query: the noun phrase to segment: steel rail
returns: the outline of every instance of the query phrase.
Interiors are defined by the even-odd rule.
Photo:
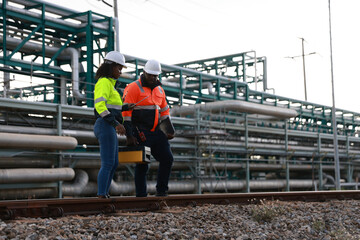
[[[319,191],[315,192],[311,191],[305,192],[284,192],[250,193],[222,194],[203,194],[173,195],[165,197],[147,197],[143,198],[129,197],[113,197],[108,199],[88,198],[56,199],[51,199],[35,200],[37,199],[25,200],[0,201],[0,219],[7,220],[23,217],[50,217],[55,218],[70,215],[85,215],[114,213],[118,211],[152,211],[164,209],[166,207],[181,206],[179,207],[190,206],[197,206],[205,204],[218,204],[222,205],[233,204],[238,204],[242,205],[251,204],[256,204],[263,200],[296,201],[319,202],[334,200],[360,200],[360,191]]]

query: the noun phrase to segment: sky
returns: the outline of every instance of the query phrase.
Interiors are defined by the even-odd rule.
[[[275,94],[305,101],[302,53],[302,44],[301,37],[305,39],[304,46],[307,90],[307,101],[332,107],[332,86],[330,52],[329,15],[329,0],[118,0],[118,10],[120,26],[120,52],[145,59],[156,59],[165,64],[172,64],[239,53],[255,50],[258,57],[263,56],[267,57],[268,87],[275,89]],[[333,77],[335,89],[335,106],[342,109],[360,113],[360,79],[358,67],[360,52],[360,0],[331,0],[331,21],[333,64]],[[114,16],[114,10],[101,1],[97,0],[63,0],[57,3],[61,6],[82,12],[90,10],[109,16]],[[113,4],[113,0],[106,0],[109,4]]]

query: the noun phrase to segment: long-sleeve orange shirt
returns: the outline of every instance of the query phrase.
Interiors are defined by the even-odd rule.
[[[169,117],[170,110],[166,100],[165,90],[159,85],[152,89],[143,85],[141,79],[131,83],[126,87],[124,91],[123,98],[124,104],[137,103],[137,105],[131,110],[122,112],[123,117],[125,121],[131,121],[133,125],[137,126],[137,127],[153,131],[155,130],[161,120],[163,120]]]

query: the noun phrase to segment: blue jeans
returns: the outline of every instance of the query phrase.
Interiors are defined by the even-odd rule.
[[[97,195],[108,195],[112,179],[117,168],[119,163],[118,160],[118,140],[116,131],[114,127],[101,118],[98,118],[95,123],[94,127],[94,131],[95,135],[98,140],[100,145],[101,167],[98,176],[97,180],[98,186],[98,191]]]
[[[168,191],[168,185],[172,164],[174,159],[170,147],[170,145],[167,138],[163,132],[159,130],[154,131],[154,132],[143,130],[146,138],[146,142],[142,142],[135,130],[134,136],[136,136],[140,145],[144,145],[150,147],[152,156],[159,162],[159,166],[157,174],[157,180],[156,191],[159,193],[164,193]],[[137,164],[135,168],[135,177],[136,197],[146,197],[147,195],[146,177],[148,169],[148,164]]]

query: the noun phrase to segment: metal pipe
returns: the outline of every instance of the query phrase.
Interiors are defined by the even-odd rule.
[[[0,190],[0,199],[17,199],[33,197],[33,198],[56,197],[56,189],[46,188],[42,189],[14,189]],[[243,191],[246,184],[246,181],[232,180],[225,181],[210,181],[202,182],[201,186],[203,191],[206,192]],[[254,180],[250,182],[250,190],[260,190],[283,189],[286,185],[286,180],[268,180],[264,181]],[[173,181],[169,183],[169,193],[194,193],[195,185],[193,181]],[[135,188],[133,182],[123,182],[115,185],[113,181],[110,192],[112,196],[121,195],[125,195],[134,194]],[[308,189],[313,187],[313,183],[312,180],[290,180],[290,189]],[[97,184],[94,182],[90,182],[86,186],[80,193],[83,196],[95,196],[97,192]],[[156,191],[155,189],[156,181],[148,181],[147,187],[150,194],[154,194]],[[79,193],[74,194],[79,196]],[[318,184],[317,180],[315,184]]]
[[[72,89],[74,97],[78,99],[78,100],[82,100],[86,99],[86,96],[80,92],[79,87],[79,51],[74,48],[68,47],[63,50],[59,56],[59,58],[63,58],[68,59],[70,55],[71,62],[72,74],[72,81],[73,87]],[[42,52],[42,45],[35,43],[27,41],[21,49],[22,52],[29,53]],[[14,48],[19,45],[22,41],[22,39],[8,38],[7,37],[6,42],[8,47]],[[60,48],[48,46],[45,46],[45,54],[49,57],[51,57],[58,52]],[[3,38],[4,37],[0,36],[0,42],[3,42]],[[30,65],[32,63],[27,63]]]
[[[219,181],[213,180],[203,180],[201,183],[201,187],[202,191],[206,192],[243,191],[246,185],[246,181],[242,180],[223,180]],[[286,180],[250,180],[250,190],[262,190],[281,189],[285,189],[286,185]],[[169,193],[191,193],[195,191],[195,185],[196,185],[194,181],[169,181]],[[134,194],[135,190],[134,182],[125,182],[117,183],[113,181],[111,185],[110,192],[113,196],[119,195],[123,195]],[[289,184],[291,189],[298,189],[313,188],[313,180],[290,180]],[[90,182],[81,193],[88,196],[91,195],[95,196],[97,191],[97,186],[95,182]],[[148,192],[153,195],[156,191],[156,181],[148,181],[147,186]],[[319,181],[315,181],[317,185]]]
[[[66,94],[66,80],[64,76],[61,76],[60,81],[60,103],[63,104],[63,105],[67,103]]]
[[[21,148],[44,149],[54,149],[59,150],[72,149],[76,148],[78,142],[75,138],[71,137],[61,136],[37,135],[24,134],[4,133],[0,133],[0,147],[7,148]]]
[[[33,134],[50,135],[57,135],[57,129],[47,128],[28,127],[16,126],[4,125],[0,125],[0,132],[13,133]],[[62,134],[65,136],[72,137],[77,139],[78,143],[94,144],[98,144],[98,141],[95,136],[93,131],[80,130],[76,130],[62,129]],[[126,137],[124,136],[119,136],[118,134],[117,138],[118,136],[119,143],[125,143],[126,141]]]
[[[38,0],[30,0],[26,1],[22,0],[7,0],[7,2],[13,2],[22,5],[30,7],[35,6],[39,4],[45,4],[46,6],[46,11],[49,12],[57,14],[65,17],[69,15],[69,13],[73,14],[77,14],[82,13],[73,9],[67,8],[60,5],[55,4],[48,1]],[[87,17],[82,15],[78,16],[73,18],[76,19],[80,21],[86,21],[87,19]],[[99,17],[95,16],[94,15],[94,19],[100,19]]]
[[[69,48],[64,49],[63,53],[66,55],[70,54],[71,58],[72,78],[72,89],[74,97],[79,100],[85,100],[86,98],[86,96],[84,94],[80,93],[79,86],[79,55],[78,51],[74,48],[73,48],[67,47]]]
[[[52,168],[46,169],[26,168],[21,169],[0,169],[0,184],[23,183],[43,183],[47,182],[66,181],[72,180],[76,174],[72,168]]]
[[[244,150],[245,145],[244,145],[243,141],[232,141],[228,140],[224,141],[220,140],[212,140],[200,139],[202,145],[207,145],[209,149],[213,145],[212,149],[225,149],[228,151],[237,151]],[[57,135],[56,129],[50,129],[30,127],[11,126],[5,125],[0,125],[0,132],[34,134],[53,135]],[[93,131],[72,130],[63,129],[63,135],[72,137],[76,138],[79,144],[96,144],[98,143]],[[172,148],[176,151],[176,149],[189,149],[194,143],[192,139],[190,138],[177,137],[171,141]],[[251,141],[248,143],[248,147],[255,148],[256,151],[263,149],[277,149],[285,152],[285,148],[283,144],[263,143],[259,143]],[[297,146],[295,142],[294,144],[289,144],[289,149],[295,150],[296,152],[300,151],[309,152],[310,156],[314,152],[318,152],[317,146],[311,147],[305,146],[301,146],[300,142]],[[322,146],[322,152],[327,152],[330,154],[334,151],[331,147]],[[360,155],[360,150],[355,148],[348,152],[355,155]],[[118,139],[121,144],[125,143],[126,138],[123,136],[118,136]],[[346,154],[346,149],[339,152]],[[204,149],[206,152],[208,149]]]
[[[63,183],[62,188],[62,192],[64,196],[79,196],[81,192],[88,183],[89,179],[88,175],[84,170],[78,169],[76,170],[75,171],[75,178],[73,182],[74,183]]]
[[[275,116],[279,118],[289,118],[297,116],[299,114],[295,110],[287,108],[278,107],[272,106],[265,106],[265,105],[248,102],[237,100],[227,100],[225,101],[210,102],[203,104],[197,104],[186,106],[174,106],[171,110],[171,115],[184,115],[195,114],[197,110],[208,112],[219,112],[222,110],[242,112],[253,113],[258,113],[266,115]]]
[[[182,77],[181,80],[181,85],[180,83],[180,79],[178,78],[163,79],[161,82],[163,85],[168,86],[179,88],[180,88],[180,84],[184,90],[185,89],[187,88],[187,82],[186,78]]]
[[[170,65],[161,63],[162,70],[165,71],[173,72],[174,71],[181,71],[185,73],[187,74],[185,75],[199,76],[197,75],[201,74],[203,80],[214,80],[218,79],[220,80],[224,80],[228,82],[235,82],[239,83],[239,81],[234,79],[222,76],[216,76],[209,74],[198,72],[198,71],[187,68],[181,67],[174,65]],[[140,58],[136,57],[126,54],[124,54],[125,57],[127,61],[135,60],[136,59],[138,64],[143,65],[145,65],[147,61],[147,59]]]
[[[30,54],[43,51],[42,50],[42,45],[34,42],[27,41],[22,47],[20,50],[22,52]],[[10,50],[14,50],[18,45],[22,43],[23,40],[21,39],[7,37],[6,40],[6,47]],[[60,48],[51,46],[45,46],[45,56],[50,57],[51,57],[58,52]],[[60,59],[69,59],[69,56],[64,54],[64,52],[62,52],[59,56]],[[3,36],[0,35],[0,42],[3,42]]]

